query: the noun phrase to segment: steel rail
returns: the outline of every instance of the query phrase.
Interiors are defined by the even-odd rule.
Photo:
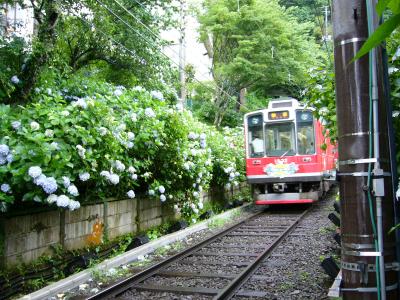
[[[216,300],[229,299],[236,294],[243,285],[254,273],[263,262],[266,257],[278,246],[285,237],[289,235],[291,231],[293,231],[296,226],[305,215],[310,211],[311,207],[310,207],[297,218],[282,234],[273,241],[273,243],[268,246],[263,253],[262,253],[246,268],[233,280],[231,281],[229,285],[219,292],[212,300]]]
[[[201,242],[174,255],[159,263],[152,266],[117,283],[112,285],[96,294],[89,297],[86,299],[89,300],[106,299],[110,298],[115,297],[133,287],[138,283],[145,280],[150,277],[158,273],[158,272],[171,264],[183,259],[188,256],[192,254],[198,250],[233,231],[247,222],[251,219],[263,213],[264,212],[260,212],[251,216],[251,217],[231,226],[221,231],[212,237]]]

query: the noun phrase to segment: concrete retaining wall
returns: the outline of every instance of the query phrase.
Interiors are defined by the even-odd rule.
[[[67,249],[77,249],[89,245],[88,237],[93,234],[95,222],[104,224],[103,236],[112,239],[123,234],[139,232],[161,224],[166,221],[174,218],[174,213],[167,205],[163,205],[158,199],[136,198],[137,199],[109,200],[102,203],[86,205],[75,211],[56,210],[29,214],[27,213],[16,216],[0,215],[0,265],[8,266],[23,262],[27,263],[36,259],[43,254],[52,254],[51,246],[61,245]],[[214,190],[209,193],[203,193],[203,201],[215,200],[214,195],[221,199],[221,193]],[[225,198],[231,198],[241,187],[225,191]]]

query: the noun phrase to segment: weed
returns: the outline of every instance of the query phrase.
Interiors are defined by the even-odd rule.
[[[225,225],[228,221],[227,219],[221,218],[215,218],[209,222],[208,227],[211,229],[213,229],[221,227]]]

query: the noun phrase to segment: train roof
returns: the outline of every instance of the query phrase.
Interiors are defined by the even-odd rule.
[[[291,110],[300,109],[306,109],[306,106],[300,103],[297,99],[289,97],[279,97],[281,98],[271,99],[268,103],[268,107],[263,109],[256,110],[245,114],[245,116],[254,114],[255,113],[262,112],[266,110],[287,109]],[[312,110],[314,110],[310,107],[307,108],[307,109]]]

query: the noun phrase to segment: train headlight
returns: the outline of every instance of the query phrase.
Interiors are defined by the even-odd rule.
[[[274,119],[276,118],[276,113],[271,113],[271,118]]]
[[[282,116],[285,118],[289,117],[288,116],[288,111],[287,113],[286,111],[282,113]]]

